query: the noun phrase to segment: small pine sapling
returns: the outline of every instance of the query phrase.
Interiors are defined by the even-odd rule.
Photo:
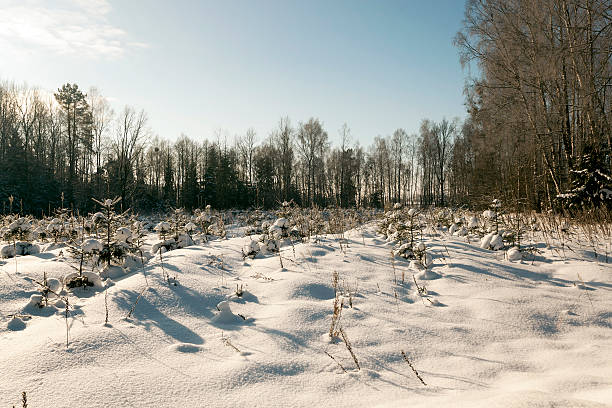
[[[106,199],[103,201],[99,201],[94,198],[91,199],[99,204],[102,208],[104,212],[103,217],[99,217],[99,222],[104,229],[105,235],[105,239],[102,250],[99,255],[98,262],[101,263],[106,263],[107,267],[110,267],[113,259],[122,260],[127,253],[128,247],[125,242],[119,242],[113,239],[115,232],[128,211],[127,210],[121,214],[117,214],[114,210],[114,206],[122,199],[118,197],[114,199]]]

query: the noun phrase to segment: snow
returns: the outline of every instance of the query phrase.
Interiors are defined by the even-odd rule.
[[[123,227],[119,227],[115,232],[115,238],[117,241],[124,242],[130,242],[132,238],[132,232],[129,228]]]
[[[155,226],[154,230],[158,232],[163,233],[169,232],[171,227],[169,223],[165,221],[162,221]]]
[[[0,406],[20,406],[21,391],[27,392],[29,406],[99,407],[104,406],[156,407],[177,406],[302,407],[323,406],[346,407],[526,407],[530,406],[599,407],[612,404],[612,266],[576,244],[566,253],[553,243],[536,243],[538,252],[489,251],[500,235],[489,233],[486,249],[475,239],[427,231],[419,242],[429,257],[425,267],[417,261],[391,257],[389,245],[373,223],[345,232],[342,250],[337,236],[322,234],[310,242],[279,240],[283,268],[277,253],[261,254],[245,263],[241,254],[258,243],[240,234],[240,229],[228,226],[228,238],[201,242],[145,260],[144,266],[128,268],[104,283],[90,267],[83,273],[96,282],[94,288],[65,291],[70,311],[66,321],[64,300],[55,298],[45,306],[38,284],[46,276],[58,292],[58,280],[76,276],[73,266],[61,253],[62,245],[41,245],[43,253],[17,257],[16,272],[14,259],[0,261]],[[358,369],[342,338],[328,337],[335,298],[343,303],[340,324],[362,369]],[[423,386],[402,356],[402,350],[427,384]],[[145,252],[158,240],[156,233],[145,237]],[[176,286],[165,279],[166,273],[174,277]],[[333,273],[338,273],[338,287],[333,286]],[[110,324],[104,324],[107,305]],[[66,347],[66,322],[70,330]]]
[[[8,244],[0,247],[0,258],[11,258],[15,256],[15,248],[12,244]]]
[[[468,228],[471,229],[478,228],[479,224],[479,221],[477,217],[473,216],[474,217],[471,217],[469,222],[468,224]]]
[[[95,239],[86,239],[81,245],[81,249],[86,253],[90,253],[99,252],[103,250],[103,245],[99,240]]]
[[[503,246],[503,240],[501,234],[496,233],[492,232],[482,237],[480,247],[483,249],[500,250]]]
[[[518,247],[513,247],[506,252],[506,257],[509,261],[513,262],[522,260],[522,255]]]
[[[193,222],[189,222],[184,226],[184,230],[190,232],[192,232],[196,230],[197,226]]]
[[[482,214],[483,218],[488,219],[494,219],[496,215],[496,214],[494,211],[490,210],[485,210]]]

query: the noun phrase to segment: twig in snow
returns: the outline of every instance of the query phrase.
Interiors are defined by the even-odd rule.
[[[331,354],[326,351],[323,352],[330,357],[343,371],[344,373],[348,372],[346,370],[339,361],[336,360]]]
[[[404,359],[408,364],[416,376],[423,385],[427,386],[423,379],[414,367],[403,350],[402,349],[401,353]]]
[[[360,366],[356,356],[353,351],[352,347],[342,327],[341,327],[339,331],[347,349],[351,355],[355,363],[358,370],[360,370]]]

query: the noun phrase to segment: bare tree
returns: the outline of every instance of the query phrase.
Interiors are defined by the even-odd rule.
[[[327,141],[328,135],[323,129],[321,122],[317,119],[311,118],[307,123],[300,123],[297,135],[297,145],[299,153],[305,165],[307,174],[306,179],[306,205],[313,205],[313,197],[315,186],[316,176],[315,166],[317,162],[322,160],[322,154],[327,147]]]
[[[117,187],[120,197],[124,203],[126,198],[133,188],[134,170],[134,166],[135,158],[141,154],[144,148],[144,142],[148,137],[150,132],[147,126],[147,117],[144,111],[136,112],[133,108],[126,106],[117,118],[115,139],[112,142],[111,148],[114,160],[114,175],[118,184]]]

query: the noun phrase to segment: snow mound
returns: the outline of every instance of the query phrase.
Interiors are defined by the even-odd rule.
[[[470,218],[470,220],[468,224],[468,228],[471,229],[477,228],[479,225],[479,221],[477,217],[474,216]]]
[[[108,265],[101,271],[99,276],[103,279],[105,279],[109,278],[115,280],[126,276],[126,272],[124,268],[122,266],[112,265],[108,266]]]
[[[140,268],[143,266],[141,258],[138,256],[130,254],[129,254],[124,257],[122,266],[125,270],[136,269]]]
[[[154,254],[161,250],[162,252],[163,253],[170,250],[175,246],[176,246],[176,241],[173,239],[175,238],[171,238],[166,240],[157,242],[152,246],[151,251]]]
[[[484,249],[499,250],[503,248],[503,240],[500,234],[496,234],[495,232],[491,232],[482,238],[480,247]]]
[[[412,260],[409,265],[409,269],[411,269],[415,271],[421,271],[425,269],[425,268],[421,262],[417,260]]]
[[[158,232],[159,233],[166,233],[170,231],[171,227],[169,223],[165,221],[163,221],[159,223],[154,227],[154,231]]]
[[[285,229],[289,227],[289,220],[286,218],[278,218],[274,223],[273,225],[277,226],[280,228]]]
[[[20,318],[16,316],[13,316],[11,320],[9,321],[7,325],[7,329],[11,331],[20,331],[25,329],[26,325],[24,321]]]
[[[40,248],[38,245],[27,242],[23,242],[21,241],[15,243],[16,250],[18,255],[32,255],[39,254],[40,252]]]
[[[253,240],[249,240],[249,241],[243,248],[243,254],[251,258],[254,258],[260,251],[259,243],[258,242]]]
[[[103,250],[103,246],[101,242],[99,240],[95,239],[88,239],[81,244],[81,249],[86,253],[91,253],[98,252]]]
[[[13,245],[5,245],[0,248],[0,257],[3,258],[11,258],[15,256],[15,249]]]
[[[441,275],[431,270],[427,269],[425,269],[415,275],[415,278],[419,280],[433,280],[441,278]]]
[[[176,343],[178,344],[173,344],[168,347],[169,350],[174,352],[185,353],[195,353],[199,352],[204,351],[204,347],[200,345],[189,343]]]
[[[196,224],[192,223],[194,222],[189,222],[184,226],[184,230],[188,232],[192,232],[196,230],[197,228]]]
[[[233,313],[231,310],[229,301],[221,301],[217,306],[219,313],[214,316],[211,320],[215,323],[224,325],[233,324],[242,324],[245,322],[244,318]]]
[[[179,234],[177,242],[177,248],[183,248],[194,245],[195,244],[192,238],[187,234],[182,233],[184,234]]]
[[[508,261],[514,262],[522,260],[522,254],[518,247],[513,247],[506,252],[506,257]]]
[[[124,242],[130,242],[132,238],[132,232],[129,228],[123,227],[119,227],[115,232],[115,238],[117,241]]]
[[[26,308],[42,308],[43,306],[43,296],[38,294],[34,294],[30,296],[30,298],[29,302],[26,306]]]

